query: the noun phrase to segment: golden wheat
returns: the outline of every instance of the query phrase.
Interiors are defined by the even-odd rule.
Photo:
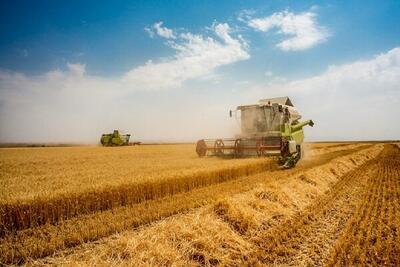
[[[41,257],[51,254],[58,250],[70,247],[115,233],[131,227],[137,227],[145,223],[188,210],[188,209],[214,201],[220,197],[250,189],[257,183],[261,182],[266,179],[261,175],[240,179],[231,183],[225,183],[218,186],[196,190],[186,194],[180,194],[173,197],[158,200],[135,205],[111,209],[111,210],[91,215],[81,216],[72,219],[59,221],[56,225],[47,224],[43,226],[33,228],[6,235],[1,241],[0,250],[2,256],[0,261],[17,263],[29,259]],[[300,164],[297,169],[292,170],[274,175],[277,180],[289,174],[305,168],[310,168],[316,164],[324,164],[332,158],[342,155],[348,154],[358,150],[364,149],[369,146],[356,146],[356,150],[347,149],[343,150],[332,149],[333,152],[320,156],[313,164],[308,164],[306,160]],[[233,176],[225,176],[232,178],[250,174],[261,170],[265,170],[265,160],[263,160],[263,168],[259,169],[252,163],[244,168],[234,169]],[[184,182],[191,181],[191,177],[181,180]],[[208,175],[212,176],[216,174],[208,171]],[[217,174],[215,179],[221,179]],[[202,177],[197,176],[198,180]]]
[[[253,264],[259,258],[254,256],[257,246],[254,236],[261,236],[264,231],[278,226],[294,214],[303,210],[319,196],[322,196],[347,173],[361,166],[377,155],[381,148],[375,147],[336,159],[322,166],[298,173],[294,172],[290,175],[271,181],[265,181],[263,185],[257,184],[256,188],[247,192],[219,201],[212,205],[194,211],[186,215],[175,216],[139,230],[118,235],[97,244],[89,244],[77,250],[72,255],[45,259],[34,264],[47,263],[73,265],[106,265],[121,264],[131,266],[149,265],[158,266],[171,264],[193,266],[202,265],[211,266],[216,264],[227,265]],[[330,170],[335,169],[335,173]]]
[[[11,231],[35,227],[48,223],[52,224],[81,215],[139,203],[148,200],[156,199],[204,186],[271,169],[274,165],[271,160],[253,158],[249,159],[240,159],[224,160],[217,158],[210,158],[198,159],[193,150],[193,145],[151,145],[153,146],[111,148],[95,147],[41,148],[28,148],[6,149],[0,150],[1,173],[0,180],[2,186],[0,192],[0,237]],[[339,148],[333,145],[331,151]]]
[[[136,147],[116,148],[116,150],[108,148],[76,148],[20,149],[2,150],[2,175],[1,179],[3,186],[1,192],[2,200],[0,204],[0,236],[9,231],[24,229],[71,218],[81,215],[137,203],[147,200],[155,199],[191,190],[191,189],[236,178],[240,176],[267,170],[273,167],[272,161],[264,159],[226,160],[215,158],[199,159],[193,151],[187,151],[194,146],[183,145],[171,146],[142,146],[139,151]],[[28,187],[32,188],[27,192]]]

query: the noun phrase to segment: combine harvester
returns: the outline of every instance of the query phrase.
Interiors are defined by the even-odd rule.
[[[197,141],[196,150],[197,154],[201,157],[206,156],[226,156],[230,157],[273,156],[278,157],[278,163],[284,168],[291,168],[300,160],[302,153],[301,146],[304,140],[304,134],[303,127],[307,125],[313,126],[314,124],[312,120],[300,122],[301,116],[297,111],[288,97],[279,97],[259,100],[258,104],[238,106],[235,112],[240,111],[241,134],[234,138],[226,139],[204,139]],[[232,111],[230,111],[230,117],[232,117]]]
[[[118,130],[114,130],[113,133],[109,134],[104,134],[101,136],[100,143],[104,146],[125,146],[129,145],[130,134],[126,134],[124,135],[120,134]]]

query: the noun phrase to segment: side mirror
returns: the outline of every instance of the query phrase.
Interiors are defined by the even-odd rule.
[[[229,111],[229,116],[232,117],[232,110]]]
[[[314,123],[311,119],[309,124],[312,128],[314,125]]]

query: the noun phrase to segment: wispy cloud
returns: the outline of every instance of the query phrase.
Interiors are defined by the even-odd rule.
[[[150,33],[151,36],[155,35],[154,34],[154,32],[161,37],[168,39],[176,39],[176,36],[173,30],[166,27],[163,27],[163,22],[161,21],[159,22],[154,23],[151,29],[149,28],[145,28],[146,31]]]
[[[169,40],[168,45],[177,52],[173,57],[159,62],[148,61],[146,64],[133,69],[123,76],[122,81],[128,86],[139,90],[148,89],[153,90],[180,87],[184,81],[191,79],[200,78],[208,75],[216,69],[221,66],[230,64],[250,58],[247,48],[247,44],[240,36],[236,37],[232,36],[230,26],[225,23],[213,25],[211,35],[205,36],[198,34],[188,33],[182,33],[174,40]]]
[[[317,126],[307,132],[307,137],[317,139],[399,139],[400,126],[395,123],[398,119],[398,108],[400,104],[400,48],[395,48],[389,51],[366,60],[361,60],[342,65],[332,66],[322,73],[308,78],[289,81],[282,79],[274,79],[272,83],[258,84],[244,82],[240,85],[242,89],[233,94],[230,90],[203,95],[184,90],[175,94],[174,90],[166,91],[154,91],[144,94],[137,92],[132,96],[119,78],[107,78],[88,75],[85,71],[85,66],[81,64],[69,64],[67,71],[57,70],[37,76],[28,76],[20,73],[0,72],[0,126],[0,141],[95,141],[100,133],[117,128],[126,129],[134,133],[134,138],[152,138],[167,139],[178,138],[189,140],[207,135],[214,136],[231,136],[228,122],[224,121],[225,111],[229,102],[237,104],[249,103],[270,96],[289,95],[305,117],[315,120]]]
[[[292,51],[308,49],[327,40],[330,35],[328,31],[325,27],[318,25],[316,19],[317,15],[313,12],[306,12],[297,14],[287,11],[273,13],[271,16],[259,18],[251,18],[248,14],[247,19],[247,25],[262,32],[267,32],[273,29],[277,29],[279,33],[289,37],[276,45],[284,51]],[[241,16],[240,20],[244,20]]]
[[[87,73],[85,64],[75,63],[68,63],[66,70],[58,69],[39,75],[28,75],[16,72],[0,72],[0,141],[9,141],[20,142],[25,141],[48,142],[66,141],[95,142],[100,133],[116,128],[134,131],[136,137],[154,139],[190,138],[206,129],[203,109],[208,100],[190,96],[190,92],[184,90],[173,90],[184,86],[184,81],[209,79],[217,74],[217,68],[250,58],[247,49],[247,43],[233,33],[228,24],[214,24],[204,35],[185,32],[176,35],[176,39],[168,39],[167,43],[175,53],[171,57],[148,62],[116,77],[93,76]],[[175,94],[175,100],[169,99],[167,104],[165,100]],[[198,110],[195,114],[186,112],[191,109]],[[179,109],[178,105],[188,105],[192,106]],[[160,111],[160,105],[165,105],[164,111]],[[213,112],[219,114],[226,114],[222,112]],[[196,125],[191,124],[195,119]]]

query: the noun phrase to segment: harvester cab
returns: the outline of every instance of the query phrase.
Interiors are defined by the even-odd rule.
[[[103,134],[100,140],[100,143],[104,146],[125,146],[129,145],[130,134],[119,134],[121,133],[117,130],[114,130],[113,133],[109,134]]]
[[[302,153],[301,146],[304,140],[304,134],[303,127],[307,125],[313,126],[314,124],[312,120],[300,122],[301,116],[297,111],[288,97],[279,97],[259,100],[257,104],[238,106],[235,112],[240,112],[240,121],[241,133],[234,138],[226,139],[203,139],[198,141],[196,147],[196,152],[200,157],[208,155],[241,157],[258,156],[273,156],[278,157],[278,163],[284,168],[291,168],[300,160]],[[232,117],[232,110],[229,115]]]

